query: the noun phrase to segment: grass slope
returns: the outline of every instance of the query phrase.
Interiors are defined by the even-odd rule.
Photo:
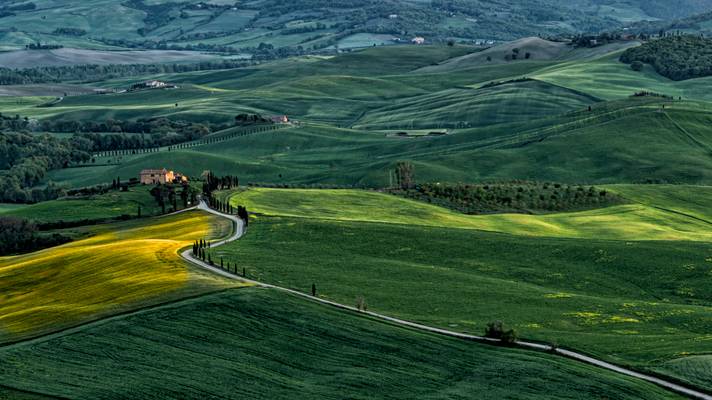
[[[97,227],[94,236],[61,246],[24,255],[0,258],[0,287],[3,300],[0,304],[0,342],[12,340],[72,325],[83,321],[158,302],[207,290],[215,286],[212,278],[192,273],[178,256],[177,251],[200,238],[223,235],[231,228],[224,220],[193,212],[169,217]]]
[[[3,214],[35,220],[39,222],[74,221],[88,219],[105,219],[114,218],[124,215],[136,216],[140,205],[142,216],[160,215],[161,210],[154,198],[150,195],[149,187],[140,186],[138,187],[130,188],[128,192],[113,191],[105,194],[73,198],[65,198],[58,200],[49,201],[8,210]]]
[[[343,197],[315,190],[297,198],[288,192],[280,203],[279,192],[266,196],[258,192],[253,201],[239,202],[259,211],[285,207],[283,214],[301,214],[301,218],[264,216],[256,217],[243,240],[215,250],[215,254],[245,267],[249,277],[306,292],[314,281],[322,296],[353,305],[359,296],[365,297],[371,309],[424,323],[477,333],[486,322],[500,319],[517,328],[524,337],[557,343],[592,353],[615,362],[671,374],[708,389],[711,376],[704,357],[686,368],[671,361],[709,354],[712,301],[706,288],[712,278],[712,246],[706,242],[609,240],[617,237],[601,231],[587,239],[530,237],[451,228],[457,224],[443,223],[441,227],[375,222],[393,210],[396,220],[406,213],[390,205],[385,197],[380,203],[366,195],[343,202]],[[336,218],[331,207],[340,207],[346,214],[344,218]],[[622,220],[615,224],[624,232],[630,223]],[[425,210],[415,206],[409,212],[412,217]],[[703,200],[703,193],[690,201]],[[251,190],[236,197],[242,200]],[[361,221],[351,220],[355,212]]]
[[[590,113],[586,108],[560,115],[547,115],[534,119],[542,107],[568,108],[572,103],[547,102],[545,93],[537,102],[527,102],[526,98],[494,95],[481,97],[484,108],[498,111],[458,118],[457,107],[477,103],[476,96],[466,97],[466,103],[447,103],[447,96],[443,97],[443,107],[432,110],[432,124],[444,127],[467,119],[480,122],[524,118],[524,121],[454,130],[450,136],[434,138],[406,139],[385,136],[400,130],[365,130],[337,128],[328,124],[304,124],[298,128],[242,137],[219,143],[176,152],[125,156],[121,165],[59,170],[50,173],[48,179],[78,187],[108,182],[118,176],[127,179],[135,176],[144,168],[167,167],[196,177],[207,168],[220,175],[239,171],[242,182],[364,184],[371,186],[388,185],[388,173],[400,159],[414,161],[418,181],[470,182],[474,181],[523,179],[578,183],[638,183],[647,181],[698,184],[712,184],[712,134],[709,129],[711,108],[708,103],[651,99],[632,99],[594,104]],[[338,120],[348,124],[373,122],[372,129],[380,125],[421,124],[406,106],[392,116],[365,108],[344,108],[334,113],[329,112],[330,107],[339,108],[339,101],[324,107],[312,106],[308,101],[302,104],[310,115]],[[519,116],[511,116],[514,109],[503,108],[509,101],[529,104]],[[165,110],[176,110],[175,104],[164,99]],[[210,107],[203,105],[189,112],[205,113]],[[438,119],[451,112],[455,121]],[[343,99],[360,104],[377,104],[368,102]],[[419,107],[425,111],[428,106],[425,101]],[[228,107],[214,115],[224,115]]]
[[[469,216],[440,207],[383,193],[353,190],[270,189],[256,188],[242,192],[230,199],[232,205],[246,205],[250,211],[271,216],[281,216],[352,221],[378,222],[472,229],[522,235],[581,238],[602,238],[622,240],[685,240],[712,241],[712,236],[709,232],[710,223],[651,206],[640,204],[622,205],[586,211],[542,215],[504,214]],[[688,191],[690,198],[700,202],[706,201],[705,194]]]
[[[518,121],[525,121],[549,115],[556,115],[585,108],[598,100],[587,95],[538,81],[526,81],[528,82],[510,83],[483,89],[451,89],[397,101],[393,104],[373,111],[356,122],[355,128],[398,129],[416,128],[485,126]]]
[[[402,329],[350,315],[280,293],[259,289],[240,289],[209,295],[94,325],[68,335],[0,349],[0,377],[14,387],[78,399],[97,399],[121,397],[200,398],[292,398],[296,395],[315,399],[425,398],[429,399],[472,398],[564,399],[593,397],[627,399],[665,399],[677,397],[650,384],[546,354],[484,346]],[[97,370],[112,371],[108,374],[96,374]]]

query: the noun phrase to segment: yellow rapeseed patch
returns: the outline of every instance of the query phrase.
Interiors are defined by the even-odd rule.
[[[192,274],[177,252],[197,239],[224,233],[224,226],[214,217],[195,212],[136,223],[125,223],[86,239],[30,254],[0,259],[0,333],[4,332],[12,337],[71,324],[99,314],[107,314],[159,300],[190,286],[203,287],[219,282],[203,275]]]

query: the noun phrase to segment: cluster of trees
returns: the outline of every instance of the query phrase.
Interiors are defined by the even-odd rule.
[[[51,182],[43,187],[34,187],[42,181],[49,170],[67,167],[71,163],[84,162],[90,159],[90,152],[91,144],[78,138],[62,139],[49,135],[33,135],[22,133],[0,133],[0,202],[25,203],[31,203],[54,199],[61,196],[65,193],[64,189]]]
[[[415,169],[414,165],[410,162],[406,161],[398,161],[396,165],[394,172],[395,182],[398,188],[402,190],[409,190],[415,187]]]
[[[51,50],[63,48],[63,45],[55,44],[43,44],[39,42],[35,43],[32,43],[25,46],[26,50]]]
[[[77,28],[65,27],[61,27],[63,28],[58,28],[53,31],[53,34],[57,35],[72,36],[83,36],[87,34],[87,31],[83,29]]]
[[[518,334],[516,330],[512,329],[505,329],[504,324],[500,321],[495,321],[487,324],[485,331],[485,337],[500,340],[502,345],[510,346],[515,344],[518,338]]]
[[[521,49],[517,48],[513,48],[515,49],[512,49],[512,53],[505,54],[505,55],[504,59],[509,62],[518,60],[523,59],[527,60],[532,58],[532,56],[530,52],[526,52],[522,54]],[[491,61],[490,57],[488,57],[488,61]]]
[[[165,215],[168,204],[172,207],[172,212],[179,211],[178,200],[179,199],[183,209],[188,208],[189,204],[195,204],[197,201],[198,190],[192,187],[187,183],[178,184],[168,183],[166,184],[159,184],[151,189],[150,193],[161,208],[161,213]],[[181,191],[177,191],[180,186]]]
[[[208,122],[200,123],[184,121],[176,121],[164,118],[157,118],[133,120],[115,120],[111,119],[103,121],[51,120],[36,121],[17,116],[11,117],[5,117],[0,114],[0,130],[19,131],[39,131],[59,133],[75,133],[70,140],[70,144],[84,152],[124,150],[131,149],[139,150],[171,145],[201,139],[213,132],[228,129],[231,125]]]
[[[123,77],[142,76],[157,74],[164,74],[227,69],[239,68],[251,65],[252,61],[225,61],[208,61],[197,63],[173,64],[123,64],[99,65],[52,66],[18,69],[0,68],[0,85],[12,85],[46,83],[57,83],[70,81],[75,82],[93,82]]]
[[[613,42],[619,41],[623,38],[621,34],[617,33],[604,32],[604,33],[594,35],[590,34],[585,34],[577,35],[572,38],[571,43],[576,47],[583,47],[588,48],[600,46]]]
[[[210,248],[210,242],[202,239],[201,239],[194,242],[192,252],[193,256],[201,259],[205,262],[207,256],[207,262],[212,265],[213,263],[212,259],[210,254],[205,251]]]
[[[235,124],[239,126],[245,126],[261,124],[270,124],[274,122],[270,119],[265,117],[259,114],[247,114],[243,113],[236,116],[235,119]]]
[[[239,186],[239,180],[236,176],[228,175],[220,177],[216,176],[212,171],[209,171],[207,175],[203,184],[202,191],[208,198],[212,198],[212,194],[214,191],[221,190],[236,188]]]
[[[132,150],[149,149],[162,146],[170,146],[182,143],[201,139],[213,132],[226,129],[230,126],[226,124],[200,123],[181,121],[174,121],[162,118],[148,120],[128,121],[122,121],[108,120],[104,122],[89,122],[67,121],[43,122],[42,125],[52,127],[44,130],[51,132],[78,132],[74,136],[91,142],[93,151]],[[75,125],[78,129],[70,129]]]
[[[236,208],[229,204],[229,202],[224,202],[218,199],[213,196],[208,197],[209,206],[214,209],[221,212],[228,214],[234,214],[244,221],[246,227],[249,225],[249,214],[246,207],[240,205]]]
[[[211,242],[201,239],[194,242],[192,249],[192,256],[201,259],[202,261],[214,266],[215,264],[209,251]],[[223,257],[220,257],[220,268],[232,273],[238,276],[238,269],[237,262],[231,265],[229,261],[225,264]],[[246,270],[243,266],[242,273],[242,277],[247,277]]]
[[[625,63],[630,64],[635,68],[641,65],[636,63],[650,64],[659,74],[676,81],[708,76],[712,76],[712,39],[689,35],[676,35],[666,37],[656,40],[648,41],[641,46],[628,49],[621,56],[620,60]]]
[[[677,33],[681,31],[692,31],[704,34],[708,34],[712,33],[712,28],[709,27],[709,21],[712,20],[712,12],[707,12],[687,17],[673,20],[651,21],[643,21],[637,22],[628,26],[627,32],[633,32],[650,37],[655,35],[662,37]]]
[[[488,88],[495,87],[508,84],[516,83],[520,83],[532,81],[532,79],[527,77],[522,77],[504,81],[493,81],[486,84],[481,87],[484,88]]]
[[[631,96],[634,97],[653,97],[667,99],[675,99],[671,96],[659,93],[648,91],[638,91],[640,92],[636,92]]]
[[[318,31],[327,29],[327,25],[318,21],[317,23],[313,24],[307,24],[297,27],[290,28],[285,25],[284,29],[282,30],[282,34],[288,35],[306,33]]]
[[[45,248],[62,244],[71,241],[71,238],[65,236],[57,233],[51,234],[41,234],[36,224],[25,219],[10,217],[0,217],[0,256],[30,252]]]
[[[435,183],[419,184],[410,189],[403,189],[392,191],[396,194],[443,206],[469,214],[482,214],[506,212],[527,213],[535,213],[579,210],[621,203],[623,201],[618,196],[605,190],[594,187],[575,186],[563,184],[522,181],[488,184],[441,184]]]

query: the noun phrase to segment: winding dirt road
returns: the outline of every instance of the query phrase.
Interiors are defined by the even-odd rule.
[[[274,289],[344,310],[365,315],[397,325],[466,340],[489,343],[496,343],[500,340],[479,336],[466,334],[420,324],[369,311],[362,311],[354,307],[323,299],[301,292],[244,278],[226,271],[218,267],[212,266],[205,262],[192,256],[192,249],[181,252],[181,256],[192,264],[227,278],[249,283],[265,288]],[[707,394],[654,376],[641,373],[625,368],[573,351],[538,343],[517,340],[516,345],[521,348],[555,353],[568,358],[603,368],[618,373],[647,381],[691,398],[703,400],[712,400],[712,395]],[[197,209],[232,220],[235,227],[233,234],[229,238],[211,244],[211,249],[239,239],[246,233],[244,221],[233,215],[224,214],[210,208],[202,200]]]

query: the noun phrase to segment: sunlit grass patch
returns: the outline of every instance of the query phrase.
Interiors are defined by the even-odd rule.
[[[96,235],[73,243],[29,254],[0,259],[0,329],[12,336],[30,334],[37,331],[72,324],[99,314],[109,313],[148,302],[156,301],[165,296],[176,295],[183,289],[192,290],[218,283],[208,276],[193,273],[178,255],[178,250],[191,244],[194,240],[224,234],[227,230],[224,220],[198,213],[192,212],[169,217],[99,227]]]
[[[543,297],[550,299],[562,299],[574,297],[574,295],[569,293],[550,293],[552,294],[547,294]]]

